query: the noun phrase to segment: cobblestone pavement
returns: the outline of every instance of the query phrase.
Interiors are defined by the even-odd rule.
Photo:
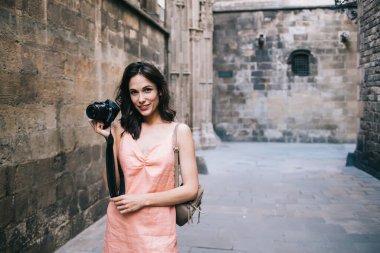
[[[209,175],[200,175],[201,183],[207,186],[203,202],[204,213],[201,217],[201,223],[178,227],[179,253],[228,253],[232,252],[255,253],[380,253],[380,181],[354,167],[345,167],[345,159],[348,152],[353,152],[355,145],[325,144],[242,143],[225,143],[213,150],[208,150],[197,152],[206,159]],[[94,252],[102,252],[105,219],[103,218],[58,250],[57,253]]]

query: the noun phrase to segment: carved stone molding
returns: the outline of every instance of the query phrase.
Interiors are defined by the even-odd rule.
[[[179,8],[185,8],[185,2],[182,0],[177,0],[175,3],[175,5]]]
[[[198,41],[202,38],[203,32],[203,30],[198,28],[189,28],[190,34],[190,40],[193,41]]]

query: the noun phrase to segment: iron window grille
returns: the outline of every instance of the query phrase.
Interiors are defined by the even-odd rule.
[[[293,52],[292,53],[288,60],[288,64],[291,64],[291,68],[294,75],[301,76],[306,76],[310,75],[310,51],[308,50],[297,50]]]

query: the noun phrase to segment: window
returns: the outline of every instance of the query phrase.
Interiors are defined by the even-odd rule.
[[[297,51],[293,51],[289,57],[288,62],[288,64],[291,64],[291,68],[294,75],[301,76],[308,76],[310,73],[310,51],[308,50],[295,50]]]
[[[292,70],[294,74],[294,75],[305,76],[309,75],[309,59],[308,55],[301,54],[299,55],[294,56],[292,63]]]
[[[218,71],[218,77],[221,78],[232,78],[233,76],[233,72],[231,71]]]

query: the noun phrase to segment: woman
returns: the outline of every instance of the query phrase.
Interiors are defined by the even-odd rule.
[[[179,124],[177,128],[177,142],[180,152],[181,170],[183,185],[174,189],[174,170],[173,135],[177,123],[174,123],[175,111],[169,108],[170,95],[164,77],[154,65],[143,62],[137,62],[126,66],[117,94],[116,100],[121,108],[121,119],[113,123],[111,127],[112,134],[116,140],[114,146],[125,177],[119,180],[125,180],[126,194],[111,199],[107,211],[107,222],[104,248],[104,252],[114,252],[153,253],[157,252],[168,253],[177,252],[175,205],[195,198],[198,188],[198,177],[196,165],[195,152],[191,131],[187,125]],[[103,123],[91,121],[95,132],[107,138],[111,129],[103,129]],[[104,167],[103,178],[107,187],[107,184]]]

